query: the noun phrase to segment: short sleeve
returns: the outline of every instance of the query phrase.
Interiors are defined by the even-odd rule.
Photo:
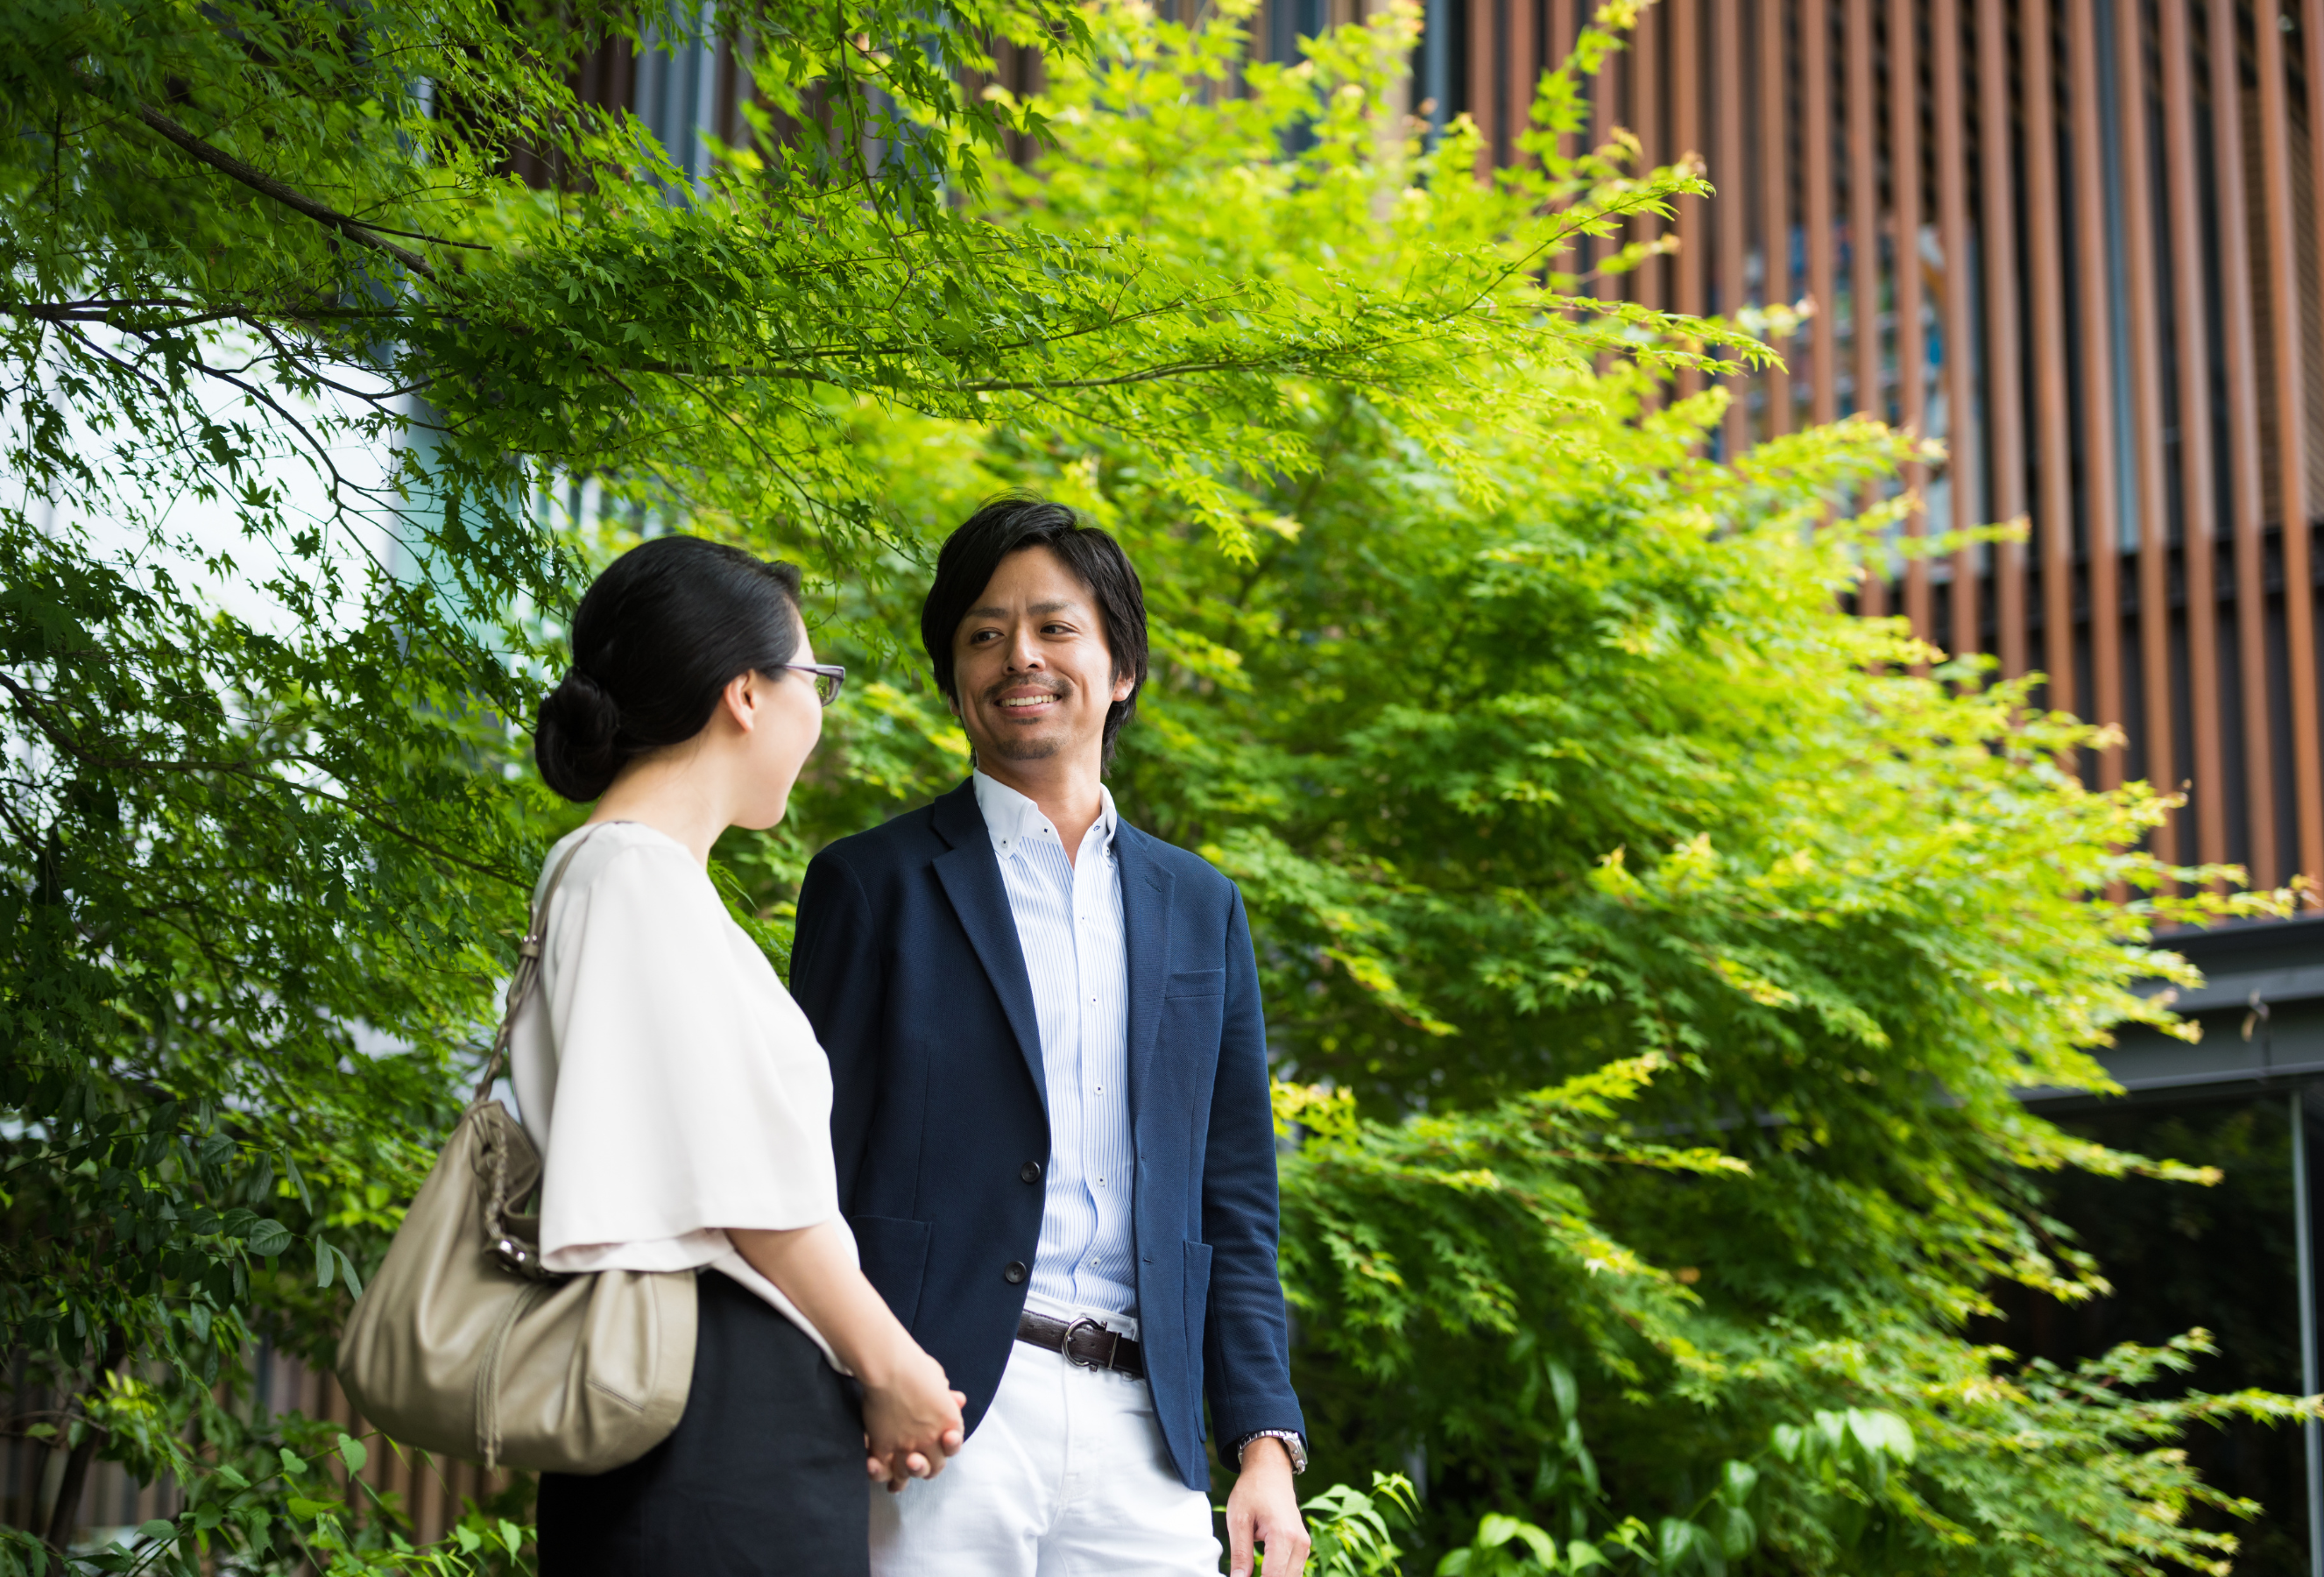
[[[569,881],[557,901],[544,953],[540,1005],[554,1072],[546,1100],[541,1244],[544,1263],[555,1269],[672,1269],[713,1263],[730,1254],[725,1229],[788,1230],[817,1224],[839,1213],[828,1130],[828,1066],[770,968],[725,914],[708,879],[678,846],[658,842],[615,848],[581,886]]]

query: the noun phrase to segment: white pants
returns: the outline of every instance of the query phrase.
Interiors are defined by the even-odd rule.
[[[1221,1552],[1207,1494],[1186,1488],[1173,1467],[1145,1379],[1071,1365],[1064,1355],[1015,1342],[995,1400],[973,1434],[934,1481],[910,1481],[898,1496],[875,1484],[872,1489],[871,1563],[873,1577],[1186,1577],[1218,1573]],[[1136,1321],[1108,1314],[1101,1322],[1135,1338]]]

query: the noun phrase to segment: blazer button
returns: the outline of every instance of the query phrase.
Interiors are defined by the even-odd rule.
[[[1021,1284],[1027,1278],[1028,1268],[1022,1261],[1012,1261],[1004,1268],[1003,1275],[1004,1280],[1012,1285]]]
[[[1020,1180],[1028,1185],[1038,1184],[1042,1178],[1042,1167],[1038,1162],[1028,1161],[1021,1166],[1019,1172]]]

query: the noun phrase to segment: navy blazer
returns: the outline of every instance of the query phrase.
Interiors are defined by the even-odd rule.
[[[800,895],[790,985],[831,1060],[835,1087],[832,1125],[841,1205],[858,1239],[864,1273],[966,1397],[972,1432],[991,1405],[1009,1357],[1039,1236],[1050,1138],[1035,1003],[1003,879],[971,783],[934,803],[827,847],[810,863]],[[1286,1318],[1277,1268],[1277,1186],[1265,1036],[1253,947],[1239,890],[1205,862],[1121,823],[1115,842],[1128,950],[1130,1110],[1137,1160],[1132,1206],[1141,1346],[1157,1412],[1172,1459],[1189,1488],[1207,1489],[1202,1399],[1222,1443],[1269,1427],[1305,1432],[1288,1374]]]

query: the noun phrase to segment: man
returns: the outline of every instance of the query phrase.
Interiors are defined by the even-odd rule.
[[[1288,1380],[1286,1321],[1277,1273],[1277,1195],[1265,1039],[1252,943],[1238,890],[1204,861],[1120,822],[1101,773],[1147,674],[1148,633],[1139,578],[1117,543],[1057,504],[1012,496],[984,506],[945,544],[921,632],[936,678],[974,750],[972,779],[929,806],[828,847],[810,864],[800,897],[791,986],[831,1058],[840,1196],[870,1278],[966,1397],[967,1442],[939,1480],[873,1498],[872,1567],[881,1577],[1184,1577],[1215,1571],[1203,1400],[1223,1462],[1240,1471],[1227,1508],[1233,1573],[1245,1577],[1263,1545],[1272,1577],[1298,1577],[1309,1548],[1292,1479],[1305,1464],[1304,1418]]]

